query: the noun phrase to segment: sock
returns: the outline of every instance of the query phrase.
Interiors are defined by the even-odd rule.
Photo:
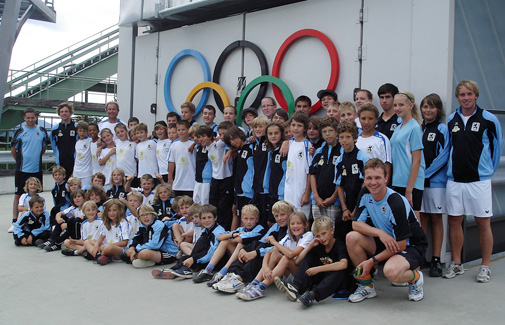
[[[218,272],[220,273],[224,276],[227,274],[228,270],[228,268],[224,267]]]
[[[251,282],[252,283],[250,284],[255,286],[259,284],[260,282],[256,279],[255,279]]]
[[[432,259],[432,263],[440,263],[440,257],[436,256],[433,256]]]
[[[213,271],[215,266],[209,263],[206,268],[205,271],[207,273],[211,274]]]
[[[74,255],[74,256],[78,256],[79,254],[77,250],[75,250],[73,251]]]
[[[258,287],[262,290],[264,291],[267,287],[266,284],[265,284],[261,282],[260,281],[257,285],[257,287]]]
[[[413,270],[414,276],[414,278],[408,283],[413,283],[417,281],[418,279],[419,281],[420,276],[418,271],[417,270]]]
[[[373,287],[372,280],[372,278],[370,274],[366,276],[360,276],[358,279],[358,280],[361,284],[366,286]]]

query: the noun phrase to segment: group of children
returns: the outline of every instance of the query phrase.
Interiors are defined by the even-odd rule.
[[[439,228],[437,216],[421,207],[424,186],[441,185],[447,151],[447,136],[439,121],[443,113],[440,98],[432,93],[420,102],[424,119],[422,127],[413,94],[390,89],[399,126],[390,139],[376,129],[380,118],[378,109],[371,103],[360,103],[358,110],[352,102],[339,103],[320,98],[327,113],[325,118],[311,117],[303,110],[289,116],[282,110],[275,110],[270,120],[250,108],[241,112],[248,130],[236,125],[237,110],[232,106],[224,108],[224,121],[215,125],[216,109],[209,104],[203,108],[204,126],[194,123],[195,106],[188,101],[181,106],[182,119],[175,113],[168,113],[166,122],[157,122],[151,135],[146,125],[131,117],[127,125],[118,123],[113,130],[105,128],[98,132],[98,125],[81,121],[77,125],[76,157],[73,175],[67,179],[64,167],[53,167],[54,186],[52,191],[54,207],[47,213],[44,201],[37,193],[42,190],[37,178],[28,178],[21,204],[24,212],[15,225],[14,236],[15,245],[35,245],[47,251],[62,250],[63,255],[84,257],[102,265],[124,261],[138,268],[175,263],[170,269],[153,269],[153,277],[162,279],[193,278],[194,283],[205,282],[215,290],[236,294],[239,299],[251,300],[263,297],[267,286],[273,283],[291,300],[297,300],[305,307],[330,296],[347,297],[355,283],[350,275],[353,267],[348,261],[345,244],[346,234],[351,231],[358,195],[363,185],[364,165],[370,158],[378,158],[385,162],[395,190],[407,198],[416,212],[423,211],[423,228],[430,221]],[[434,254],[433,277],[440,267],[439,248]],[[437,135],[423,135],[423,129],[439,128]],[[300,96],[296,104],[302,104],[306,96]],[[431,153],[422,155],[423,148]],[[427,114],[435,108],[437,114]]]

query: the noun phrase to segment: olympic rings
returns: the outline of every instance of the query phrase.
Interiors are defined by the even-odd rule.
[[[167,107],[170,112],[177,112],[172,102],[171,97],[170,89],[171,79],[175,68],[179,61],[186,56],[192,56],[197,59],[201,66],[203,71],[204,77],[204,81],[210,82],[211,80],[210,69],[207,62],[201,53],[191,49],[187,49],[177,53],[168,66],[167,71],[165,77],[164,90],[164,94],[165,102]],[[210,88],[205,88],[202,95],[200,102],[194,111],[197,116],[207,102],[210,95]]]
[[[310,36],[319,39],[325,46],[329,52],[331,64],[330,79],[326,88],[327,89],[335,89],[336,87],[339,75],[339,64],[338,53],[332,41],[324,34],[316,30],[310,29],[304,29],[294,33],[283,42],[274,60],[272,71],[272,76],[279,78],[280,69],[281,63],[288,49],[293,43],[301,38]],[[277,87],[273,85],[273,91],[279,105],[285,109],[286,105],[286,101],[281,90]],[[309,113],[312,114],[321,108],[321,102],[317,101],[311,108]]]
[[[247,41],[236,41],[233,42],[225,48],[217,60],[213,75],[213,82],[219,85],[220,78],[220,74],[223,67],[225,61],[228,57],[235,49],[240,48],[248,48],[252,50],[257,57],[260,64],[261,75],[268,75],[268,66],[266,58],[264,54],[258,46],[251,42]],[[256,107],[260,107],[261,101],[265,96],[267,91],[268,84],[262,84],[254,101],[251,106]],[[217,105],[220,110],[223,111],[225,106],[220,99],[216,91],[214,91],[214,98]]]
[[[219,96],[215,96],[216,102],[218,97],[219,99],[220,97],[221,103],[223,103],[225,107],[230,105],[230,101],[225,91],[219,84],[212,82],[210,82],[206,81],[199,84],[192,89],[186,100],[187,102],[191,102],[199,91],[201,90],[208,89],[213,89],[216,94]]]
[[[288,111],[290,115],[295,111],[294,99],[292,93],[288,86],[283,81],[276,77],[265,75],[256,78],[249,83],[243,91],[240,97],[236,108],[238,113],[237,122],[240,126],[242,122],[240,113],[243,107],[246,98],[255,86],[259,84],[266,83],[271,83],[278,86],[287,100]]]

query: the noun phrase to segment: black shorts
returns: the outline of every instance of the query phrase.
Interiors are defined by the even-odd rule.
[[[414,188],[412,193],[413,199],[413,210],[418,211],[420,211],[422,203],[423,191]],[[405,194],[406,188],[393,186],[392,189],[403,196],[405,196]]]
[[[418,246],[407,246],[406,249],[396,254],[402,256],[409,262],[410,266],[410,270],[414,270],[423,264],[424,258],[426,251],[426,247]],[[378,237],[374,237],[376,245],[376,249],[375,256],[386,249],[384,245]]]
[[[16,195],[20,195],[24,193],[24,187],[27,179],[31,177],[35,177],[40,180],[42,186],[43,182],[42,171],[37,173],[27,173],[20,171],[16,171],[15,174],[15,193]]]

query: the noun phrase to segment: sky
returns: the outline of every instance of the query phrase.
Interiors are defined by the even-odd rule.
[[[23,26],[14,46],[11,60],[10,69],[22,69],[50,55],[109,27],[117,24],[119,20],[120,0],[54,0],[54,7],[56,11],[56,23],[52,23],[29,20]]]

